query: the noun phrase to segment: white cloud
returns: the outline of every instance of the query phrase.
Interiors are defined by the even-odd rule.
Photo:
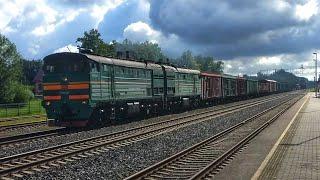
[[[17,32],[17,29],[15,29],[9,26],[6,26],[8,27],[4,27],[4,28],[0,30],[5,34],[9,34],[10,33]]]
[[[233,59],[223,60],[225,64],[224,72],[228,74],[236,75],[243,74],[254,76],[259,72],[261,72],[265,74],[269,74],[274,72],[274,70],[284,69],[285,71],[290,72],[298,76],[308,78],[309,80],[313,80],[315,70],[314,69],[314,60],[313,62],[314,57],[313,52],[320,52],[319,50],[312,50],[299,54],[284,54],[276,56],[251,57],[238,57]],[[303,66],[303,69],[300,67]],[[318,64],[320,65],[320,61]]]
[[[232,67],[232,65],[228,64],[226,64],[226,68],[229,69],[233,68]]]
[[[301,20],[308,21],[310,18],[318,13],[318,9],[319,9],[317,0],[309,0],[308,2],[302,5],[299,5],[299,3],[296,7],[295,14],[297,18]]]
[[[44,25],[36,27],[31,33],[36,36],[43,36],[48,34],[54,31],[55,30],[55,26],[54,24],[50,24],[48,25]]]
[[[3,29],[7,28],[8,23],[10,22],[12,18],[18,16],[20,12],[19,11],[18,6],[19,5],[14,2],[8,1],[0,1],[0,30],[3,31]]]
[[[275,9],[281,12],[282,11],[288,10],[290,7],[290,5],[287,1],[283,0],[279,0],[274,2]]]
[[[65,46],[55,50],[53,53],[66,52],[75,52],[75,53],[79,52],[78,48],[76,48],[78,47],[71,44],[69,44]]]
[[[269,57],[262,57],[258,58],[258,63],[262,65],[273,65],[271,64],[279,65],[281,62],[281,56],[273,56]]]
[[[64,44],[74,43],[77,37],[81,36],[83,32],[97,27],[100,22],[103,21],[104,15],[121,4],[125,0],[112,0],[94,1],[89,3],[69,2],[52,2],[48,0],[18,0],[4,1],[0,0],[0,33],[4,35],[17,45],[18,49],[25,58],[40,58]],[[40,47],[34,47],[35,44]]]
[[[102,21],[106,13],[110,10],[115,8],[121,4],[122,2],[123,4],[123,0],[114,0],[110,1],[106,1],[105,4],[101,5],[102,4],[94,4],[91,10],[90,11],[90,15],[96,20],[95,27],[93,28],[97,28],[98,26]]]
[[[159,44],[165,54],[170,57],[176,57],[181,54],[181,52],[188,50],[194,50],[194,52],[198,52],[198,50],[189,45],[184,43],[177,35],[173,34],[169,34],[165,35],[161,33],[161,32],[154,29],[148,24],[144,22],[140,21],[130,24],[124,29],[123,34],[123,38],[126,38],[135,41],[141,42],[148,41]]]
[[[143,22],[139,21],[138,21],[127,26],[124,30],[123,36],[126,38],[130,39],[130,40],[142,42],[147,40],[157,44],[161,37],[161,33],[153,29],[147,24]]]
[[[80,8],[76,10],[72,9],[66,10],[63,12],[58,12],[54,10],[49,7],[46,7],[48,12],[49,12],[43,20],[43,23],[37,27],[33,29],[33,30],[31,33],[36,36],[43,36],[51,33],[54,32],[57,27],[62,26],[67,23],[70,22],[71,22],[78,16],[82,13],[86,12],[86,9]],[[39,14],[44,14],[46,13],[42,10],[37,12],[39,16]]]

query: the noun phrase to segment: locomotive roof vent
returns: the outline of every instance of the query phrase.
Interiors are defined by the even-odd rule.
[[[79,51],[79,53],[89,54],[93,54],[93,50],[92,49],[88,49],[80,47],[78,47]]]

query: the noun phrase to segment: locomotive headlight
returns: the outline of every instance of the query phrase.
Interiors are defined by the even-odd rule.
[[[46,103],[47,107],[48,106],[51,104],[48,100]]]
[[[65,77],[63,79],[65,82],[69,80],[67,79],[69,78]]]

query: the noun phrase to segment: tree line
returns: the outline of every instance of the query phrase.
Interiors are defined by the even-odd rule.
[[[258,73],[256,78],[259,79],[271,79],[279,82],[286,83],[289,89],[294,89],[298,86],[300,86],[300,88],[310,88],[308,79],[303,77],[298,77],[292,73],[286,71],[282,69],[280,69],[271,74],[264,74],[260,72]]]
[[[173,58],[169,59],[163,52],[161,48],[158,44],[149,41],[141,42],[134,42],[128,39],[121,42],[113,41],[109,43],[104,42],[102,38],[100,33],[95,29],[91,29],[89,32],[85,31],[83,37],[79,37],[76,42],[81,43],[80,48],[93,50],[91,51],[97,55],[111,57],[125,57],[124,53],[129,52],[130,54],[130,58],[139,61],[151,61],[163,63],[171,63],[178,67],[182,67],[186,68],[195,69],[203,71],[223,73],[223,62],[215,60],[213,57],[209,56],[193,55],[190,50],[183,52],[181,56],[177,58]]]
[[[99,32],[95,29],[90,29],[92,30],[84,32],[83,36],[76,39],[76,42],[81,43],[80,48],[92,50],[93,54],[110,57],[120,57],[126,55],[126,52],[130,52],[130,60],[141,61],[150,61],[162,63],[172,63],[177,67],[181,67],[200,70],[202,71],[223,72],[223,61],[216,61],[213,57],[197,55],[193,55],[191,51],[184,51],[180,57],[169,59],[163,52],[159,44],[148,41],[142,42],[134,42],[128,39],[126,39],[121,42],[113,41],[109,43],[103,41]],[[5,103],[15,103],[26,102],[34,97],[32,91],[34,87],[33,79],[41,68],[43,64],[43,60],[28,60],[23,58],[18,52],[14,43],[10,42],[10,40],[0,33],[0,104]]]

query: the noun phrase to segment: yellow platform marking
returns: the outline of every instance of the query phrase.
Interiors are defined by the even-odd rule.
[[[307,95],[307,97],[304,102],[294,116],[286,128],[277,141],[274,145],[271,150],[268,154],[264,160],[261,164],[260,166],[252,177],[251,180],[257,180],[260,176],[263,170],[266,166],[275,152],[280,143],[291,126],[297,117],[301,110],[303,108],[307,101],[310,97],[310,95]]]

